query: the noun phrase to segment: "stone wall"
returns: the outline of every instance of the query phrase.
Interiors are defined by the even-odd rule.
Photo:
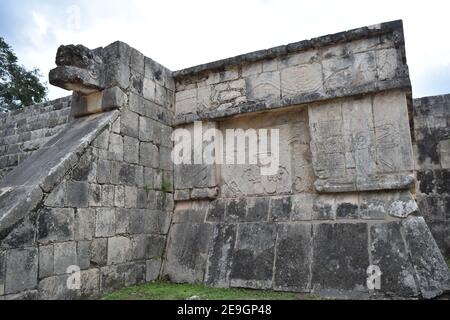
[[[67,97],[14,111],[0,115],[0,179],[42,146],[48,141],[65,126],[69,119],[71,98]]]
[[[77,116],[57,135],[2,180],[0,184],[0,279],[0,299],[79,299],[96,298],[103,294],[131,285],[152,281],[159,277],[173,209],[173,168],[170,158],[173,111],[173,84],[168,76],[169,71],[122,42],[117,42],[103,49],[101,54],[113,71],[107,74],[108,85],[103,91],[90,93],[103,95],[102,105],[108,110],[82,114],[83,110],[93,110],[89,95],[86,109],[85,96],[75,93],[71,112]],[[78,266],[81,271],[81,288],[73,290],[66,286],[70,275],[70,266]],[[120,66],[120,74],[111,66]]]
[[[431,297],[442,291],[448,278],[448,269],[424,220],[420,217],[414,195],[414,164],[409,121],[411,90],[405,56],[402,23],[394,22],[265,50],[175,72],[176,88],[175,125],[192,133],[196,126],[195,121],[204,121],[200,136],[213,127],[223,134],[226,129],[279,129],[280,164],[276,176],[261,176],[259,165],[196,164],[175,166],[175,210],[167,248],[167,259],[163,273],[175,282],[203,283],[218,287],[240,287],[314,293],[319,295],[362,298],[382,296]],[[367,270],[370,265],[379,266],[383,275],[380,290],[369,290],[366,285]]]
[[[383,296],[433,298],[448,289],[448,268],[419,210],[414,197],[415,184],[409,113],[411,93],[401,20],[260,51],[183,70],[174,73],[121,42],[93,50],[80,46],[63,46],[58,49],[55,69],[50,72],[50,83],[73,92],[70,112],[73,118],[64,128],[0,181],[0,299],[69,299],[94,298],[122,287],[162,278],[178,282],[201,283],[217,287],[239,287],[313,293],[326,296],[366,298]],[[173,128],[193,133],[198,124],[202,121],[201,137],[210,128],[222,133],[229,129],[279,129],[280,161],[276,175],[260,175],[261,164],[186,164],[174,166],[171,160]],[[366,286],[369,266],[378,266],[383,274],[380,289],[371,290]],[[73,290],[66,285],[73,264],[81,268],[81,288]],[[259,155],[267,156],[272,150],[258,150]],[[232,155],[240,150],[231,148]]]
[[[446,256],[450,256],[450,95],[444,95],[442,96],[428,97],[414,100],[414,115],[415,137],[416,141],[415,146],[417,173],[418,182],[417,193],[418,202],[421,212],[424,216],[441,250]]]

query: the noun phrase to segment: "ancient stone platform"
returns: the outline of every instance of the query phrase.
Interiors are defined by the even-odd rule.
[[[25,161],[10,161],[10,155],[24,152],[22,132],[33,132],[33,123],[27,113],[0,117],[0,127],[8,131],[8,138],[0,141],[1,159],[6,159],[9,172],[0,182],[0,297],[7,299],[69,299],[94,298],[122,287],[163,278],[176,282],[202,283],[216,287],[239,287],[311,293],[342,298],[434,298],[449,289],[449,272],[434,235],[442,249],[447,234],[429,219],[429,211],[440,210],[447,193],[445,182],[448,105],[444,96],[413,103],[401,21],[394,21],[260,51],[173,72],[120,41],[94,51],[82,46],[63,46],[57,51],[56,68],[49,73],[52,84],[74,91],[58,131],[46,134],[49,140],[36,145]],[[262,176],[258,164],[173,164],[171,135],[175,128],[194,132],[195,121],[202,121],[203,131],[214,129],[223,133],[228,129],[279,129],[280,160],[277,175]],[[69,266],[80,267],[81,287],[74,290],[67,287]],[[367,285],[368,271],[374,265],[381,271],[381,286],[375,289]],[[42,116],[44,131],[50,124],[50,116]]]

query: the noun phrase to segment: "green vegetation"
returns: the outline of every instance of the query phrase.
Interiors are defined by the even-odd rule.
[[[163,181],[161,187],[162,191],[167,193],[172,191],[172,186],[171,182],[167,181]]]
[[[450,270],[450,257],[445,257],[445,260]]]
[[[203,285],[183,284],[176,284],[165,282],[157,282],[143,285],[126,288],[103,297],[103,300],[184,300],[196,296],[203,300],[318,300],[319,298],[315,296],[295,293],[285,293],[270,291],[266,291],[242,289],[225,289],[209,288]]]
[[[18,109],[24,106],[28,106],[45,101],[47,90],[46,85],[39,80],[40,74],[38,69],[27,70],[22,66],[18,64],[18,59],[11,47],[0,36],[0,112],[6,112],[10,110]]]

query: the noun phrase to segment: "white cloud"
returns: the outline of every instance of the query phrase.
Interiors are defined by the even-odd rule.
[[[210,0],[188,1],[178,0],[152,1],[128,0],[125,6],[123,1],[81,0],[65,5],[61,2],[41,1],[39,5],[31,11],[32,18],[28,24],[17,27],[22,39],[16,49],[20,59],[28,66],[38,66],[46,75],[53,66],[56,49],[60,44],[81,43],[92,48],[106,45],[116,40],[122,40],[171,69],[175,70],[235,55],[363,26],[398,19],[404,19],[407,47],[407,54],[415,96],[429,95],[450,92],[450,86],[445,83],[450,78],[442,74],[450,71],[450,42],[446,40],[446,34],[450,29],[450,21],[447,17],[450,5],[447,0],[410,1],[402,0],[383,0],[367,2],[352,0],[343,1],[243,0],[214,1]],[[68,93],[51,86],[51,99]]]

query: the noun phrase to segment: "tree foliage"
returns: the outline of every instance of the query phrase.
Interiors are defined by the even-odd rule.
[[[24,67],[18,64],[18,60],[17,57],[9,45],[0,36],[0,112],[5,112],[42,102],[46,99],[47,91],[46,85],[40,81],[40,73],[38,69],[28,70]]]

